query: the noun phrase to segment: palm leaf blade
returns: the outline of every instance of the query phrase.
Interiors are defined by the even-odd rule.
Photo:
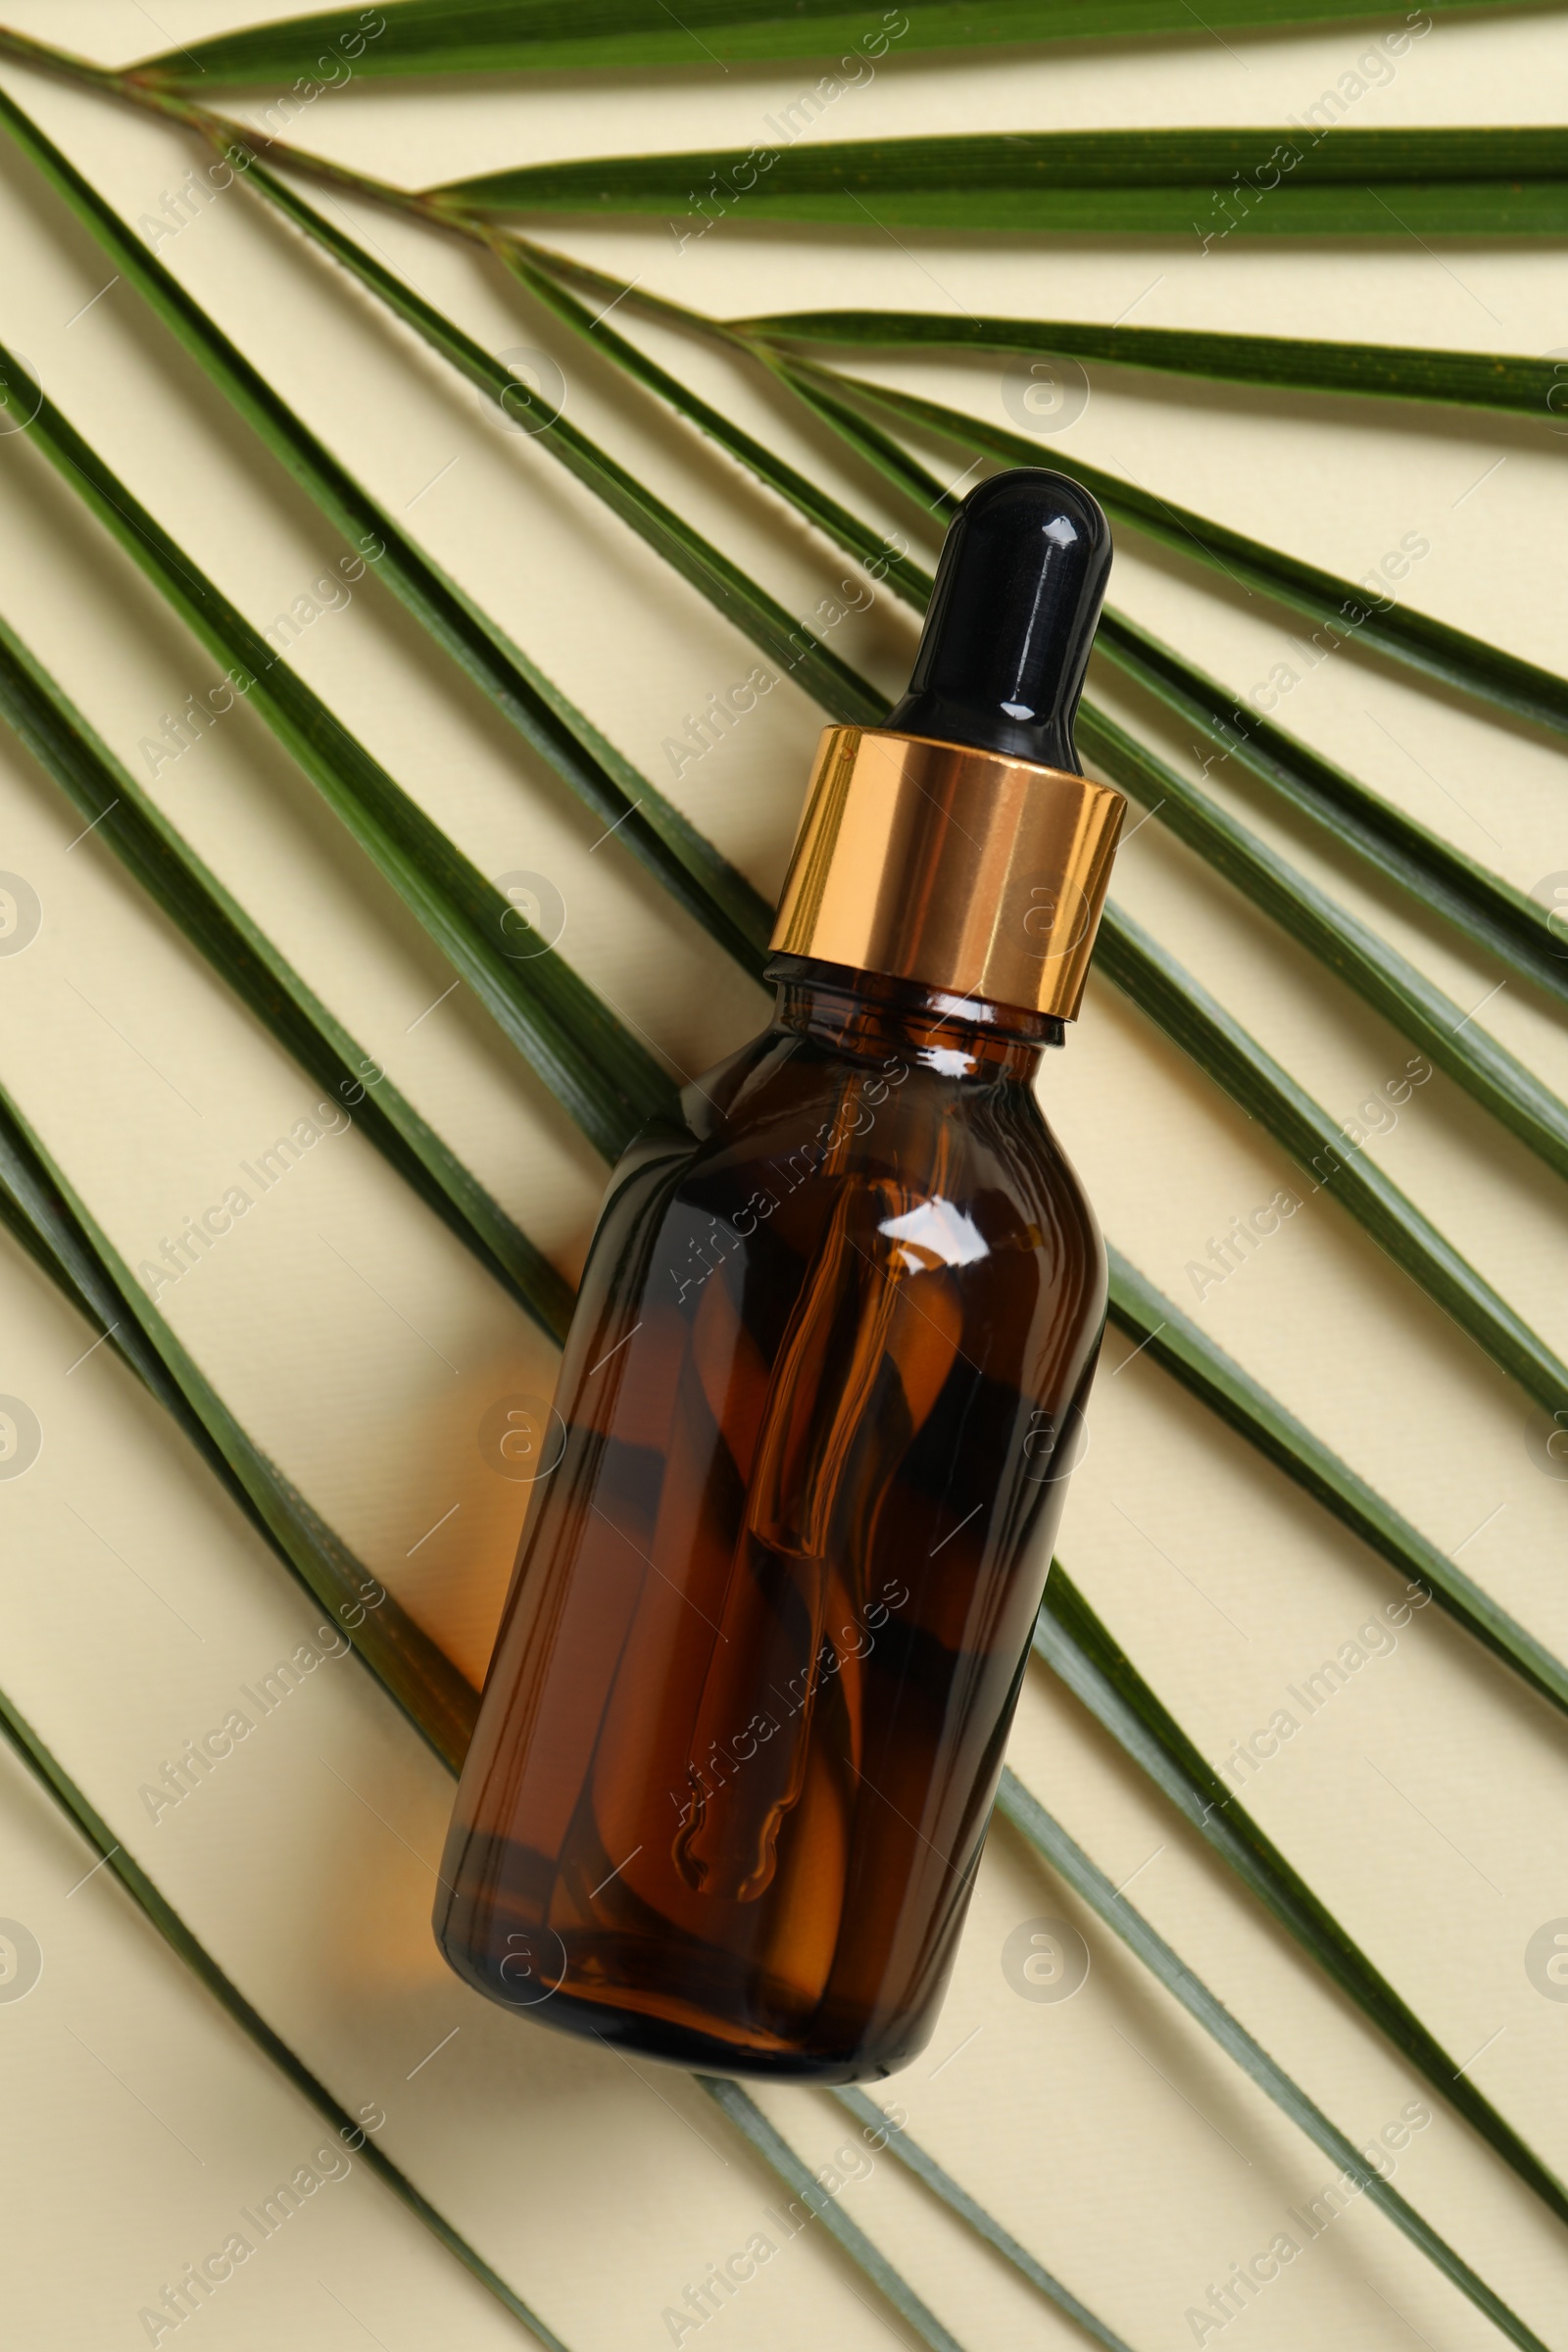
[[[1085,749],[1115,782],[1145,801],[1161,821],[1391,1022],[1560,1175],[1568,1176],[1568,1107],[1403,956],[1204,795],[1086,701],[1080,708],[1076,726]]]
[[[698,2074],[695,2079],[739,2132],[774,2168],[795,2198],[805,2204],[872,2281],[931,2352],[963,2352],[963,2347],[887,2263],[872,2242],[800,2160],[739,2082]]]
[[[1137,1671],[1057,1560],[1053,1563],[1034,1639],[1035,1650],[1312,1958],[1448,2102],[1455,2106],[1560,2220],[1568,2221],[1568,2191],[1462,2071],[1261,1830]]]
[[[0,122],[187,351],[361,558],[373,547],[376,571],[446,652],[593,812],[730,952],[756,968],[770,914],[764,901],[645,776],[640,773],[346,469],[77,171],[4,91],[0,91]]]
[[[248,2000],[120,1840],[5,1692],[0,1690],[0,1733],[42,1787],[91,1845],[148,1921],[234,2022],[328,2124],[347,2148],[360,2155],[426,2228],[535,2337],[547,2352],[568,2352],[565,2345],[404,2174]]]
[[[714,212],[766,221],[858,225],[868,210],[881,227],[1052,233],[1311,235],[1561,235],[1568,227],[1568,135],[1552,126],[1313,130],[1266,125],[1248,128],[1021,132],[837,142],[812,138],[760,149],[589,159],[505,169],[443,183],[427,192],[449,206],[499,217],[551,213],[588,216],[684,213],[697,235]]]
[[[1073,320],[1035,320],[866,310],[826,310],[755,316],[724,322],[739,332],[770,344],[1074,356],[1118,368],[1152,370],[1270,389],[1455,405],[1524,415],[1545,423],[1563,402],[1563,380],[1551,361],[1523,356],[1311,340],[1204,330],[1119,326]]]
[[[867,38],[867,17],[834,0],[691,0],[676,18],[653,18],[639,0],[386,0],[383,32],[365,40],[362,10],[334,8],[192,43],[143,60],[133,72],[171,87],[323,74],[335,85],[337,59],[320,55],[322,46],[354,39],[352,71],[382,75],[456,73],[600,71],[833,57]],[[906,0],[904,10],[884,13],[882,24],[900,15],[899,53],[1003,43],[1119,39],[1193,32],[1193,19],[1171,0]],[[1377,0],[1214,0],[1203,22],[1242,29],[1378,14]],[[1515,8],[1520,0],[1434,0],[1435,7]]]
[[[0,619],[0,712],[95,832],[228,983],[240,1000],[314,1078],[339,1100],[385,1157],[549,1334],[562,1339],[570,1314],[570,1287],[394,1086],[246,914],[4,622]]]
[[[856,2088],[838,2088],[833,2096],[868,2130],[884,2134],[887,2150],[1042,2293],[1108,2352],[1132,2352],[1124,2339],[1102,2323],[951,2175],[903,2129],[896,2129],[869,2097]]]
[[[1568,1004],[1568,955],[1551,927],[1550,910],[1479,864],[1248,705],[1118,611],[1104,609],[1095,646],[1103,659],[1200,731],[1218,757],[1203,766],[1234,762],[1335,843],[1429,913],[1436,913],[1470,943]]]
[[[1101,969],[1251,1117],[1255,1117],[1310,1177],[1312,1193],[1330,1189],[1367,1233],[1492,1359],[1550,1413],[1568,1400],[1568,1369],[1398,1189],[1362,1157],[1358,1161],[1342,1131],[1243,1027],[1126,914],[1111,905],[1106,907],[1097,951]]]
[[[1356,2193],[1368,2195],[1441,2272],[1523,2352],[1547,2352],[1547,2348],[1385,2179],[1370,2169],[1352,2143],[1261,2046],[1109,1881],[1008,1768],[1004,1767],[997,1807],[1101,1919],[1143,1960],[1165,1987],[1273,2102],[1331,2158],[1342,2176],[1354,2183]]]
[[[867,710],[863,682],[795,618],[589,438],[561,416],[542,422],[532,437],[596,495],[732,622],[747,633],[807,690],[825,702]],[[269,200],[500,408],[520,398],[518,382],[504,366],[412,287],[259,163],[247,172],[247,184]]]
[[[1430,1592],[1455,1620],[1561,1711],[1568,1712],[1568,1669],[1466,1574],[1205,1334],[1109,1243],[1109,1316],[1152,1359],[1396,1569]]]
[[[1075,458],[1072,471],[1115,522],[1143,533],[1179,554],[1308,616],[1335,641],[1320,653],[1350,642],[1558,734],[1568,734],[1568,679],[1389,599],[1389,610],[1380,610],[1356,584],[1274,549]],[[1039,444],[950,408],[889,387],[798,363],[798,371],[836,396],[845,393],[897,420],[930,430],[970,453],[1015,465],[1039,465]]]
[[[857,558],[875,560],[912,601],[929,592],[929,580],[906,558],[890,552],[885,541],[808,479],[681,382],[602,319],[594,318],[564,284],[536,265],[528,249],[505,240],[497,248],[505,264],[541,304],[633,378],[683,416],[823,533]]]
[[[132,1274],[9,1096],[0,1088],[0,1199],[6,1222],[75,1303],[101,1324],[116,1348],[176,1419],[292,1573],[349,1633],[357,1650],[445,1762],[462,1756],[477,1713],[477,1693],[441,1650],[370,1574],[239,1425]]]
[[[506,1033],[605,1154],[612,1157],[644,1119],[668,1108],[674,1092],[653,1059],[554,951],[513,959],[507,950],[510,904],[368,754],[151,516],[44,395],[28,434],[211,652],[248,676],[251,702]],[[24,374],[0,345],[0,365],[16,382]]]

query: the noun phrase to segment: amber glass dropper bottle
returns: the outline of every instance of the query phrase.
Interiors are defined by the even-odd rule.
[[[488,1996],[549,2024],[703,2069],[844,2082],[884,2076],[909,2061],[931,2034],[977,1865],[1104,1317],[1105,1261],[1096,1222],[1033,1092],[1041,1055],[1076,1014],[1125,803],[1079,773],[1071,727],[1110,561],[1109,531],[1096,502],[1064,476],[1030,468],[999,474],[969,495],[949,531],[910,688],[883,728],[830,727],[823,738],[772,941],[777,1006],[764,1034],[683,1093],[680,1122],[644,1131],[610,1181],[556,1394],[564,1450],[536,1488],[442,1867],[435,1934],[453,1968]]]

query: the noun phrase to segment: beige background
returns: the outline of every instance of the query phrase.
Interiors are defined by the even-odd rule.
[[[426,1924],[450,1784],[357,1666],[325,1668],[179,1811],[148,1823],[137,1789],[317,1620],[155,1405],[14,1249],[0,1244],[0,1384],[40,1415],[42,1458],[0,1492],[6,1686],[224,1967],[347,2106],[384,2106],[383,2146],[579,2352],[667,2344],[662,2308],[757,2230],[777,2189],[682,2077],[518,2026],[444,1971]],[[820,713],[788,686],[673,787],[661,744],[754,653],[552,463],[238,191],[163,247],[163,258],[379,497],[765,890],[777,887]],[[1199,1307],[1183,1267],[1291,1177],[1284,1158],[1102,983],[1044,1084],[1048,1108],[1118,1246],[1561,1654],[1563,1492],[1536,1464],[1528,1405],[1332,1205],[1315,1204]],[[357,1134],[324,1144],[162,1302],[238,1414],[386,1582],[478,1673],[511,1559],[521,1496],[480,1459],[475,1427],[498,1395],[551,1381],[550,1351]],[[1175,2352],[1209,2282],[1265,2245],[1331,2169],[1089,1918],[1090,1982],[1064,2005],[1025,2003],[999,1965],[1018,1923],[1077,1908],[1004,1830],[996,1834],[933,2047],[894,2087],[917,2135],[1141,2352]],[[7,2342],[41,2349],[145,2342],[137,2311],[326,2136],[313,2113],[210,2003],[101,1871],[27,1779],[0,1762],[0,1906],[43,1946],[42,1982],[0,2015]],[[1568,1906],[1562,1852],[1563,1726],[1431,1609],[1258,1776],[1257,1816],[1454,2052],[1560,2170],[1567,2015],[1526,1980],[1527,1939]],[[40,894],[41,934],[0,968],[0,1073],[133,1263],[310,1106],[317,1090],[245,1019],[7,736],[0,738],[0,860]],[[1553,248],[1113,240],[1066,245],[750,229],[742,218],[680,253],[661,224],[562,234],[575,251],[719,313],[844,300],[1544,352],[1568,343]],[[1086,457],[1349,575],[1419,531],[1411,603],[1562,668],[1562,449],[1543,430],[1471,416],[1296,401],[1107,373],[1047,463]],[[1396,1592],[1390,1574],[1208,1417],[1111,1335],[1062,1557],[1215,1763]],[[581,1264],[600,1167],[462,991],[414,1028],[450,976],[255,720],[236,711],[159,780],[162,804],[422,1110],[568,1272]],[[697,1071],[757,1027],[764,1002],[674,912],[368,581],[296,647],[297,666],[486,870],[548,873],[569,908],[564,951],[680,1071]],[[338,543],[122,285],[83,312],[109,268],[9,148],[0,157],[3,337],[27,355],[64,410],[259,625],[318,577]],[[1421,2094],[1417,2080],[1324,1986],[1055,1687],[1032,1670],[1011,1762],[1262,2040],[1357,2140]],[[1106,123],[1274,122],[1308,106],[1387,26],[886,65],[823,125],[833,136]],[[516,160],[755,141],[811,70],[416,87],[368,82],[320,102],[300,138],[410,183]],[[200,2314],[210,2349],[519,2341],[517,2328],[361,2167],[321,2191]],[[1521,888],[1568,866],[1559,756],[1345,653],[1294,688],[1279,716]],[[5,612],[126,760],[213,669],[21,435],[0,441]],[[799,612],[846,568],[723,460],[663,423],[464,251],[368,212],[356,228],[492,349],[555,351],[572,415]],[[1341,1118],[1401,1068],[1411,1050],[1151,824],[1123,854],[1115,891]],[[1568,1243],[1552,1180],[1440,1076],[1417,1094],[1375,1156],[1560,1352],[1568,1352]],[[1224,2335],[1248,2352],[1491,2345],[1494,2333],[1374,2211],[1339,2220]],[[1563,2237],[1449,2112],[1400,2158],[1397,2184],[1550,2342],[1568,2343]],[[1358,125],[1551,120],[1568,49],[1562,17],[1438,22],[1354,112]],[[844,2197],[966,2346],[1002,2352],[1082,2339],[883,2161]],[[732,2352],[906,2342],[813,2227],[703,2330]],[[1124,549],[1113,599],[1242,691],[1291,655],[1283,616]],[[12,70],[3,81],[133,221],[196,160],[171,129]],[[137,0],[11,0],[7,22],[112,60],[282,9]],[[863,512],[907,528],[742,376],[654,335],[649,343]],[[1255,820],[1470,1007],[1498,980],[1254,811]],[[1567,1093],[1562,1030],[1509,985],[1484,1020]],[[886,599],[838,635],[845,657],[896,687],[913,624]],[[1005,422],[996,365],[888,364],[888,373]],[[792,2089],[761,2102],[813,2164],[846,2137],[830,2101]]]

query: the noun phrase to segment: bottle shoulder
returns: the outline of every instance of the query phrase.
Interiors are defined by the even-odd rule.
[[[794,1031],[769,1030],[701,1082],[701,1114],[687,1123],[701,1159],[816,1142],[861,1168],[917,1162],[931,1154],[977,1171],[985,1167],[1025,1188],[1044,1186],[1082,1199],[1082,1188],[1029,1082],[1010,1073],[979,1078],[946,1066],[941,1054],[842,1055]]]
[[[812,1227],[827,1220],[844,1182],[876,1188],[887,1197],[878,1229],[928,1261],[959,1268],[1004,1252],[1040,1258],[1054,1277],[1103,1293],[1103,1252],[1097,1221],[1080,1182],[1027,1081],[1012,1074],[975,1080],[910,1055],[846,1056],[798,1032],[773,1027],[684,1091],[684,1126],[648,1129],[617,1168],[610,1195],[639,1221],[710,1230],[744,1243],[763,1224],[808,1243]]]

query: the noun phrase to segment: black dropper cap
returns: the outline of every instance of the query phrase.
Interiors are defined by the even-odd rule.
[[[907,692],[884,723],[890,730],[968,746],[1081,774],[1072,729],[1113,552],[1108,522],[1095,499],[1067,476],[1042,468],[1016,468],[993,476],[970,493],[958,510],[943,545],[933,596]]]

